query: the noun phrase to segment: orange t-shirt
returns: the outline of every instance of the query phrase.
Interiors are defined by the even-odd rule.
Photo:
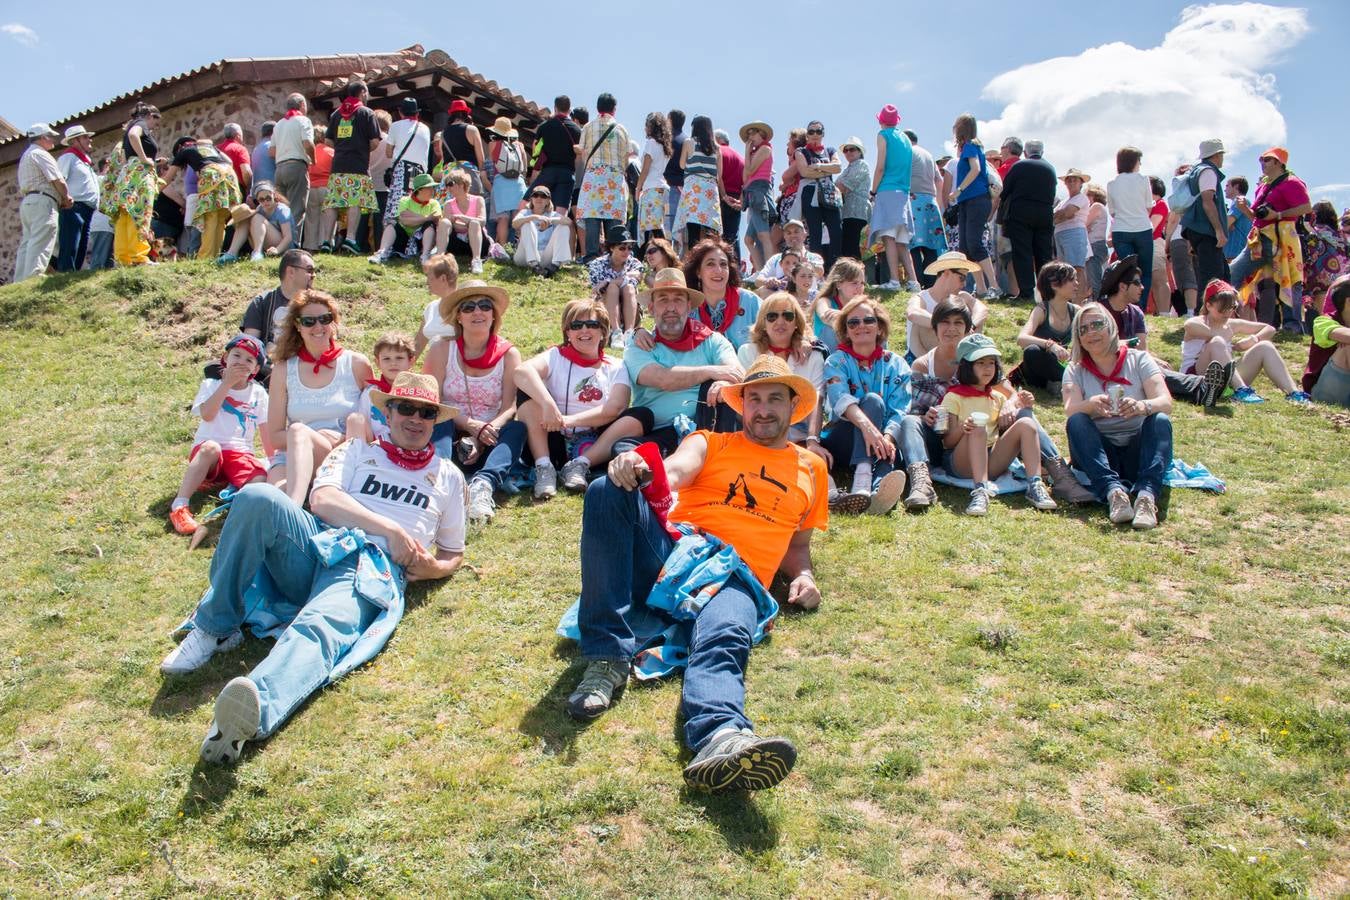
[[[320,142],[315,145],[315,162],[309,166],[308,173],[311,188],[328,187],[335,150]]]
[[[670,516],[671,521],[688,523],[732,545],[763,585],[768,586],[781,562],[794,533],[807,528],[825,529],[828,522],[828,491],[826,470],[822,458],[793,444],[780,450],[771,450],[751,442],[741,433],[698,432],[708,442],[704,465],[693,483],[682,487]]]

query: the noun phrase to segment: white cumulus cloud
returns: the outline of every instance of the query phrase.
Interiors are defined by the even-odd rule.
[[[996,76],[984,87],[983,98],[1004,105],[998,117],[978,124],[985,146],[996,148],[1006,135],[1045,141],[1047,158],[1061,170],[1077,165],[1103,184],[1115,175],[1115,151],[1129,144],[1144,150],[1144,172],[1168,175],[1177,163],[1194,159],[1202,139],[1222,137],[1230,154],[1283,142],[1286,132],[1273,77],[1265,70],[1309,33],[1306,10],[1249,2],[1187,7],[1157,47],[1139,48],[1119,41],[1021,67]]]
[[[36,46],[39,41],[38,34],[32,29],[22,24],[15,22],[0,25],[0,31],[7,35],[17,42],[29,47]]]

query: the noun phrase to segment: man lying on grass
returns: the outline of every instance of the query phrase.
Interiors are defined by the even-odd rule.
[[[777,570],[790,578],[787,603],[813,610],[822,600],[812,574],[810,530],[827,527],[827,477],[822,459],[787,440],[789,426],[808,417],[818,404],[816,389],[778,357],[765,355],[758,359],[741,382],[723,388],[723,400],[743,418],[745,430],[733,433],[694,432],[663,463],[653,442],[620,454],[609,464],[608,475],[591,482],[585,498],[581,542],[582,588],[574,626],[566,617],[560,631],[579,640],[588,668],[566,705],[573,718],[592,721],[605,711],[630,677],[653,678],[684,666],[683,705],[686,743],[697,753],[683,773],[690,786],[710,790],[770,788],[785,778],[795,764],[796,750],[787,739],[756,737],[744,712],[744,674],[750,650],[771,626],[779,607],[766,590]]]
[[[438,457],[430,443],[433,425],[457,416],[457,410],[442,403],[435,377],[402,371],[388,392],[374,391],[371,401],[385,408],[391,437],[369,444],[358,438],[343,443],[324,459],[309,497],[311,515],[271,484],[249,484],[235,497],[210,568],[210,584],[191,619],[191,631],[160,665],[166,674],[186,674],[203,666],[215,653],[237,647],[245,623],[261,636],[280,634],[271,652],[245,677],[233,678],[217,697],[214,720],[200,751],[204,761],[222,763],[238,761],[244,742],[269,737],[309,695],[372,658],[383,648],[402,615],[405,582],[449,577],[462,563],[465,529],[465,483],[451,460]]]

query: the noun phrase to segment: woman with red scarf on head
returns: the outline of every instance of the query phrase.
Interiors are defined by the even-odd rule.
[[[747,372],[759,356],[769,353],[784,358],[792,372],[808,381],[815,388],[818,397],[823,395],[824,373],[824,351],[817,352],[807,328],[807,315],[793,295],[784,291],[771,294],[761,302],[759,314],[750,334],[750,341],[738,348],[738,360]],[[821,456],[828,468],[832,462],[830,454],[820,443],[822,420],[821,408],[818,403],[811,415],[789,428],[788,439]]]
[[[719,237],[710,237],[699,242],[689,253],[683,265],[683,269],[688,286],[704,295],[705,301],[696,307],[691,314],[709,328],[724,335],[737,349],[749,341],[751,328],[757,320],[761,301],[757,295],[740,287],[740,275],[732,247]]]
[[[848,493],[831,489],[831,511],[884,515],[894,508],[904,491],[907,476],[897,468],[903,461],[899,453],[900,427],[910,405],[910,370],[902,356],[885,348],[890,329],[890,317],[883,305],[862,295],[845,304],[835,325],[839,346],[825,362],[826,405],[834,419],[819,440],[834,461],[848,464],[853,483]]]
[[[342,348],[337,341],[340,311],[335,298],[319,290],[304,290],[289,302],[273,352],[274,376],[270,379],[268,427],[272,447],[283,448],[272,454],[267,481],[283,490],[298,507],[304,505],[315,469],[335,446],[343,441],[347,417],[358,410],[363,387],[373,376],[371,366],[364,355]],[[284,370],[285,378],[275,377]]]
[[[523,363],[516,371],[518,418],[526,427],[529,448],[535,462],[534,499],[548,499],[556,494],[558,473],[561,468],[564,487],[574,492],[586,489],[591,468],[609,461],[610,453],[592,451],[604,431],[605,447],[624,437],[641,438],[650,428],[650,416],[642,417],[643,410],[628,410],[631,393],[627,371],[621,359],[604,355],[604,342],[611,321],[605,303],[593,298],[569,301],[562,314],[562,342]]]
[[[499,334],[503,316],[510,302],[506,290],[472,279],[441,299],[440,314],[445,324],[454,326],[456,338],[434,342],[425,353],[423,372],[437,377],[444,402],[459,409],[455,419],[437,426],[432,438],[438,453],[455,460],[470,479],[468,517],[471,522],[488,522],[495,514],[494,492],[499,489],[521,453],[526,441],[526,426],[515,418],[517,410],[515,374],[522,361],[519,351]]]
[[[1062,389],[1070,450],[1074,467],[1085,473],[1098,500],[1107,503],[1112,524],[1131,524],[1138,530],[1151,529],[1157,525],[1157,501],[1165,474],[1171,463],[1173,437],[1170,416],[1172,400],[1160,368],[1148,352],[1129,348],[1119,341],[1115,319],[1100,302],[1082,305],[1073,321],[1073,345],[1069,364],[1063,376]],[[1132,507],[1128,496],[1132,488],[1137,497]]]

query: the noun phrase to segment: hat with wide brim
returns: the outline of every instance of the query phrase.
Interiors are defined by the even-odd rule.
[[[1117,292],[1121,283],[1130,275],[1140,270],[1138,255],[1132,254],[1118,260],[1107,267],[1101,280],[1098,297],[1104,300]]]
[[[771,126],[761,121],[752,121],[742,126],[739,130],[739,135],[742,141],[748,142],[748,133],[752,128],[760,131],[764,134],[766,141],[772,141],[774,133]]]
[[[939,256],[936,260],[927,266],[924,271],[924,275],[935,276],[944,271],[953,270],[969,273],[974,273],[980,271],[980,265],[968,259],[965,254],[959,251],[949,251]]]
[[[438,409],[437,425],[455,418],[459,415],[459,408],[441,402],[439,384],[434,376],[410,371],[399,372],[389,392],[376,389],[371,390],[371,406],[377,409],[382,409],[391,401],[404,400],[434,406]]]
[[[765,354],[758,357],[746,373],[741,382],[723,387],[719,398],[739,415],[743,415],[743,393],[746,387],[761,385],[784,384],[800,399],[794,410],[791,424],[796,424],[809,418],[816,408],[819,401],[817,391],[809,380],[792,372],[786,361],[776,355]]]
[[[93,137],[94,133],[85,128],[82,124],[76,124],[67,128],[62,139],[62,144],[69,147],[71,143],[76,137],[86,136]]]
[[[693,307],[706,302],[706,296],[700,291],[688,287],[683,271],[678,268],[671,267],[659,270],[655,275],[652,286],[649,290],[639,293],[638,300],[649,309],[653,295],[658,291],[665,290],[678,290],[685,293]]]
[[[1060,176],[1061,180],[1072,178],[1077,178],[1086,183],[1091,182],[1091,176],[1077,168],[1071,167],[1064,175]]]
[[[839,148],[841,152],[850,147],[854,147],[861,153],[865,153],[865,149],[861,139],[856,136],[850,136],[847,140],[840,144]]]
[[[491,300],[499,318],[504,314],[510,303],[510,298],[505,290],[480,280],[472,280],[462,284],[448,296],[440,301],[440,315],[446,323],[454,323],[454,313],[459,303],[471,297],[485,296]]]
[[[236,227],[253,216],[257,212],[246,204],[241,203],[230,207],[231,224]]]
[[[494,121],[493,125],[487,128],[488,131],[494,134],[507,139],[516,139],[518,136],[518,132],[508,117],[501,116]]]

